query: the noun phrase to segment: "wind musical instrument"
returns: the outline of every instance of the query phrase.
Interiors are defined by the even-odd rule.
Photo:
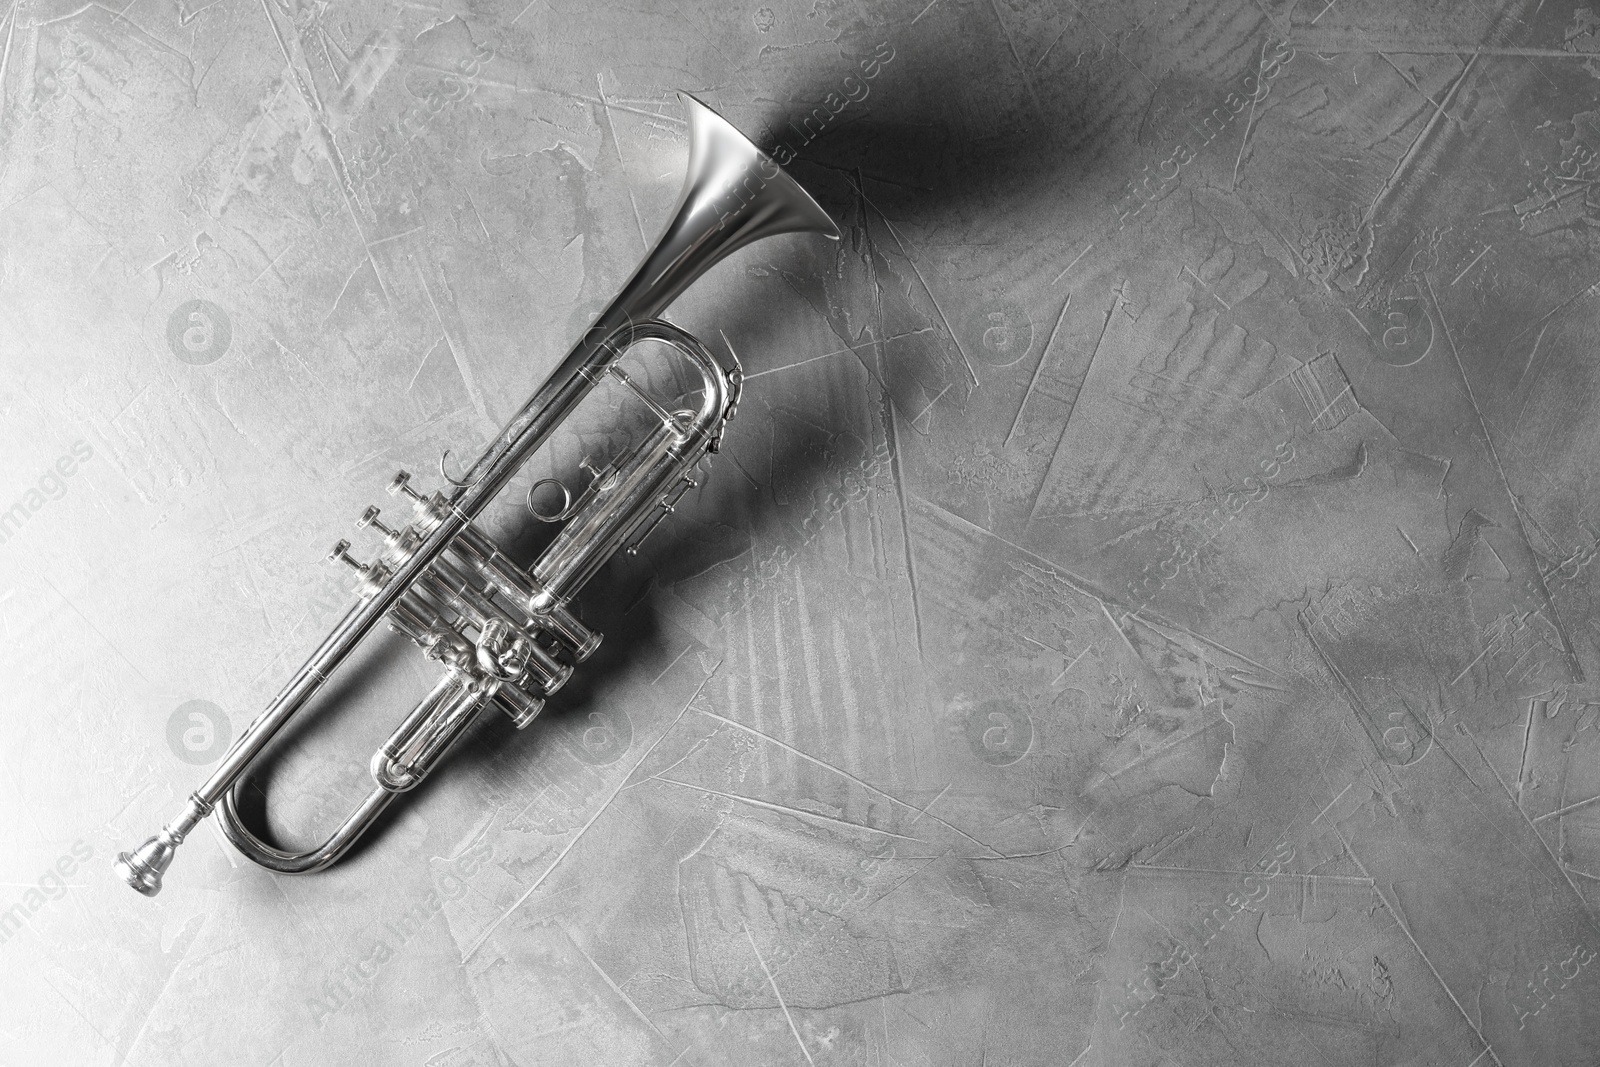
[[[397,795],[417,786],[486,708],[497,707],[524,728],[601,640],[568,607],[585,583],[619,550],[632,552],[695,483],[693,468],[717,448],[739,398],[742,376],[736,359],[726,368],[692,335],[655,317],[706,271],[739,248],[768,236],[801,231],[841,236],[826,212],[772,160],[705,104],[681,93],[688,115],[690,149],[686,179],[666,229],[617,296],[465,474],[439,491],[419,494],[401,470],[387,488],[411,504],[411,521],[390,529],[370,507],[356,524],[382,535],[377,559],[365,564],[349,556],[349,541],[340,540],[329,557],[354,568],[360,599],[233,746],[175,819],[137,849],[120,854],[114,868],[127,885],[150,897],[158,893],[177,846],[215,809],[227,838],[250,860],[280,873],[314,873],[339,860]],[[442,677],[372,757],[373,790],[320,846],[299,853],[263,843],[241,822],[235,795],[243,775],[283,726],[309,702],[344,660],[384,620],[441,665]],[[586,467],[593,479],[575,498],[560,482],[561,510],[535,513],[535,518],[565,524],[533,565],[525,568],[511,559],[473,522],[602,379],[619,380],[655,416],[652,431],[602,468]],[[665,343],[701,375],[703,397],[697,410],[671,410],[654,400],[618,364],[631,347],[646,342]]]

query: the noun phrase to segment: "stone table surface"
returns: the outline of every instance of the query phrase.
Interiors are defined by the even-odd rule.
[[[1600,508],[1600,15],[1575,0],[817,0],[813,3],[571,0],[7,0],[0,18],[0,1065],[533,1067],[537,1065],[1593,1067],[1600,1047]],[[210,819],[188,838],[154,900],[116,882],[111,860],[159,828],[354,601],[348,573],[321,563],[335,538],[375,545],[349,524],[402,467],[429,489],[467,467],[623,283],[672,211],[689,153],[681,91],[696,95],[775,155],[840,223],[842,241],[790,234],[744,248],[692,286],[668,314],[747,375],[721,454],[636,557],[615,559],[577,602],[606,643],[529,728],[486,716],[347,860],[316,876],[275,876],[237,854]],[[441,668],[385,633],[275,745],[241,792],[260,832],[301,848],[320,840],[369,788],[367,761]],[[531,563],[550,531],[523,510],[529,484],[611,457],[638,429],[623,392],[600,392],[479,521],[512,557]],[[689,396],[691,382],[655,363],[638,376],[664,395]]]

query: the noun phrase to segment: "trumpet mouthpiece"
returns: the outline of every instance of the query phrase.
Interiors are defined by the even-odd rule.
[[[161,888],[163,874],[170,864],[176,848],[160,835],[151,838],[133,852],[122,852],[113,867],[117,874],[125,883],[143,895],[152,897],[158,894]]]

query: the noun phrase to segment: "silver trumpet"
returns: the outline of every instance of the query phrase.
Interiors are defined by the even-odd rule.
[[[741,370],[721,365],[698,339],[655,317],[714,264],[748,243],[783,233],[816,232],[837,240],[838,227],[804,190],[738,131],[703,103],[683,94],[690,130],[689,168],[675,210],[663,233],[622,290],[460,480],[426,496],[414,490],[402,470],[387,488],[411,504],[411,521],[391,530],[370,507],[356,524],[382,535],[379,558],[361,564],[341,539],[329,557],[355,569],[360,599],[228,752],[217,769],[158,834],[116,860],[119,877],[148,897],[158,893],[176,848],[200,821],[219,808],[222,829],[244,856],[273,871],[302,874],[324,869],[342,856],[397,795],[416,786],[487,707],[496,706],[524,728],[600,641],[567,607],[584,585],[617,550],[632,552],[692,485],[695,465],[717,447],[740,394]],[[443,667],[442,677],[371,759],[375,788],[324,843],[306,852],[283,851],[259,840],[240,820],[234,793],[245,771],[286,723],[308,702],[358,644],[384,619]],[[599,382],[610,375],[648,406],[657,422],[643,440],[598,470],[576,499],[561,485],[562,509],[536,517],[565,524],[537,562],[525,570],[472,523]],[[646,340],[664,343],[700,372],[704,392],[698,410],[668,410],[647,394],[617,365],[631,347]]]

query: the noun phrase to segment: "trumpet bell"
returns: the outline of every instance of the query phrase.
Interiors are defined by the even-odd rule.
[[[788,233],[813,232],[837,241],[841,234],[833,220],[798,183],[786,174],[773,160],[713,110],[689,94],[680,94],[690,122],[690,152],[686,178],[667,228],[657,244],[666,263],[658,275],[646,282],[670,300],[682,291],[666,282],[674,274],[686,275],[690,283],[712,263],[761,238]]]

